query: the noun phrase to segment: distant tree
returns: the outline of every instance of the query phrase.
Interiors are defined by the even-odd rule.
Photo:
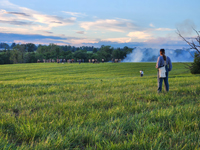
[[[112,54],[112,58],[116,59],[120,58],[120,50],[118,48],[117,50],[113,50]]]
[[[61,54],[62,50],[63,51],[61,47],[52,43],[47,46],[45,45],[42,46],[39,46],[36,52],[37,53],[41,55],[39,56],[43,56],[45,57],[41,59],[57,59],[55,58],[63,56]]]
[[[69,48],[67,48],[69,52],[70,50],[71,52],[71,45],[66,46]]]
[[[10,60],[14,63],[18,63],[20,60],[20,54],[18,50],[16,49],[14,49],[14,51],[13,49],[10,57]]]
[[[6,43],[0,43],[0,48],[2,48],[6,50],[7,50],[11,47]]]
[[[12,43],[11,47],[9,48],[14,49],[12,48],[16,46],[16,43]]]
[[[192,49],[196,51],[195,55],[193,55],[190,53],[193,58],[194,58],[194,62],[190,65],[186,65],[189,67],[187,68],[191,70],[189,71],[193,74],[200,74],[200,33],[199,35],[200,31],[198,31],[194,29],[192,29],[196,32],[197,36],[196,38],[192,38],[194,39],[190,38],[191,39],[193,40],[189,41],[190,40],[183,37],[179,30],[177,30],[177,34],[190,46],[190,49]]]
[[[78,47],[67,45],[63,46],[59,46],[55,44],[51,43],[48,46],[39,44],[38,46],[32,43],[22,44],[18,44],[12,43],[11,48],[14,50],[8,51],[9,49],[3,47],[9,47],[9,45],[5,43],[0,43],[0,48],[5,50],[0,51],[1,55],[0,60],[1,58],[0,64],[17,63],[30,63],[37,62],[37,59],[41,60],[44,59],[55,59],[59,58],[64,59],[85,59],[85,61],[88,61],[88,59],[98,59],[100,62],[103,58],[105,61],[109,61],[113,58],[124,59],[128,53],[132,52],[134,48],[130,48],[126,46],[122,49],[119,48],[115,49],[113,47],[109,46],[103,45],[99,48],[95,48],[92,46],[84,46]]]
[[[126,46],[123,48],[126,53],[127,54],[132,53],[132,51],[137,47],[133,48],[129,48]]]
[[[37,62],[36,53],[32,52],[29,52],[25,54],[25,63],[36,63]]]
[[[97,52],[97,48],[93,48],[93,53],[96,53]]]
[[[26,47],[27,52],[34,52],[37,48],[38,47],[34,44],[32,43],[28,43],[27,42]]]
[[[106,46],[102,45],[100,49],[97,53],[97,55],[102,55],[105,59],[105,61],[110,61],[112,56],[112,51],[113,53],[114,48],[110,46]]]
[[[7,50],[3,52],[0,52],[0,64],[9,64],[12,62],[10,61],[11,51],[9,50]]]
[[[87,51],[85,50],[78,50],[80,51],[76,51],[74,54],[75,59],[87,59]]]
[[[194,74],[200,74],[200,55],[196,53],[194,57],[194,61],[191,66],[190,69],[191,73]]]
[[[47,52],[48,51],[48,47],[46,45],[42,46],[44,45],[39,45],[36,51],[38,53],[43,54]]]
[[[26,46],[17,44],[14,48],[13,46],[13,50],[11,52],[10,60],[14,63],[24,63],[25,61],[25,56],[26,52],[25,47]]]
[[[0,64],[4,64],[4,57],[3,53],[0,53]]]

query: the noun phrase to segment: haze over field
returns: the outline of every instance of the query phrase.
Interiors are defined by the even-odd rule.
[[[100,47],[102,45],[110,45],[114,47],[125,47],[123,46],[149,48],[162,47],[172,49],[187,47],[187,45],[179,38],[175,32],[177,27],[185,37],[192,37],[196,34],[192,31],[192,27],[198,30],[200,24],[199,15],[199,0],[186,1],[178,0],[175,1],[171,0],[156,1],[158,0],[142,0],[144,1],[128,0],[112,0],[108,1],[104,0],[99,1],[89,0],[59,0],[55,1],[51,0],[16,0],[0,0],[0,42],[13,43],[25,43],[29,42],[37,44],[44,44],[55,43],[61,45],[83,46],[83,45]]]
[[[145,48],[137,48],[133,50],[132,53],[128,54],[127,57],[122,61],[125,62],[153,62],[157,61],[157,59],[159,55],[159,49]],[[169,56],[172,62],[191,62],[195,59],[193,57],[195,52],[194,50],[186,49],[175,49],[177,50],[170,49],[166,49],[166,55]],[[193,55],[190,55],[191,54]]]

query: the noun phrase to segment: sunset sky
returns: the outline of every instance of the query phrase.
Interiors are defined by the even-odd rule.
[[[200,1],[196,0],[185,1],[181,0],[98,0],[20,0],[0,0],[0,42],[5,42],[10,43],[14,42],[19,43],[27,43],[44,44],[55,43],[59,45],[66,45],[81,46],[85,45],[92,46],[110,45],[116,47],[121,47],[128,46],[132,47],[136,46],[143,47],[183,47],[187,45],[177,36],[176,29],[179,29],[185,37],[191,37],[195,36],[195,32],[192,31],[192,27],[200,31],[200,21],[199,17],[200,11],[199,7]]]

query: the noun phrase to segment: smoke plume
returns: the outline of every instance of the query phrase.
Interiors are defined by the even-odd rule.
[[[128,54],[126,58],[122,61],[125,62],[156,62],[159,55],[160,51],[159,49],[145,48],[137,48],[133,50],[132,53]],[[194,58],[191,55],[191,54],[194,55],[195,51],[188,49],[175,49],[177,50],[169,49],[165,49],[166,56],[170,57],[171,61],[174,62],[192,62]]]

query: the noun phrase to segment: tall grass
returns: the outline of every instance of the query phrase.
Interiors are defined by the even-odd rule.
[[[168,93],[164,92],[157,94],[157,71],[154,63],[125,63],[115,64],[111,63],[97,64],[53,64],[28,64],[6,65],[0,66],[0,149],[103,149],[200,149],[200,75],[192,75],[185,69],[183,64],[174,62],[172,71],[169,76],[170,90]],[[142,68],[144,71],[144,78],[140,77],[139,72]]]

